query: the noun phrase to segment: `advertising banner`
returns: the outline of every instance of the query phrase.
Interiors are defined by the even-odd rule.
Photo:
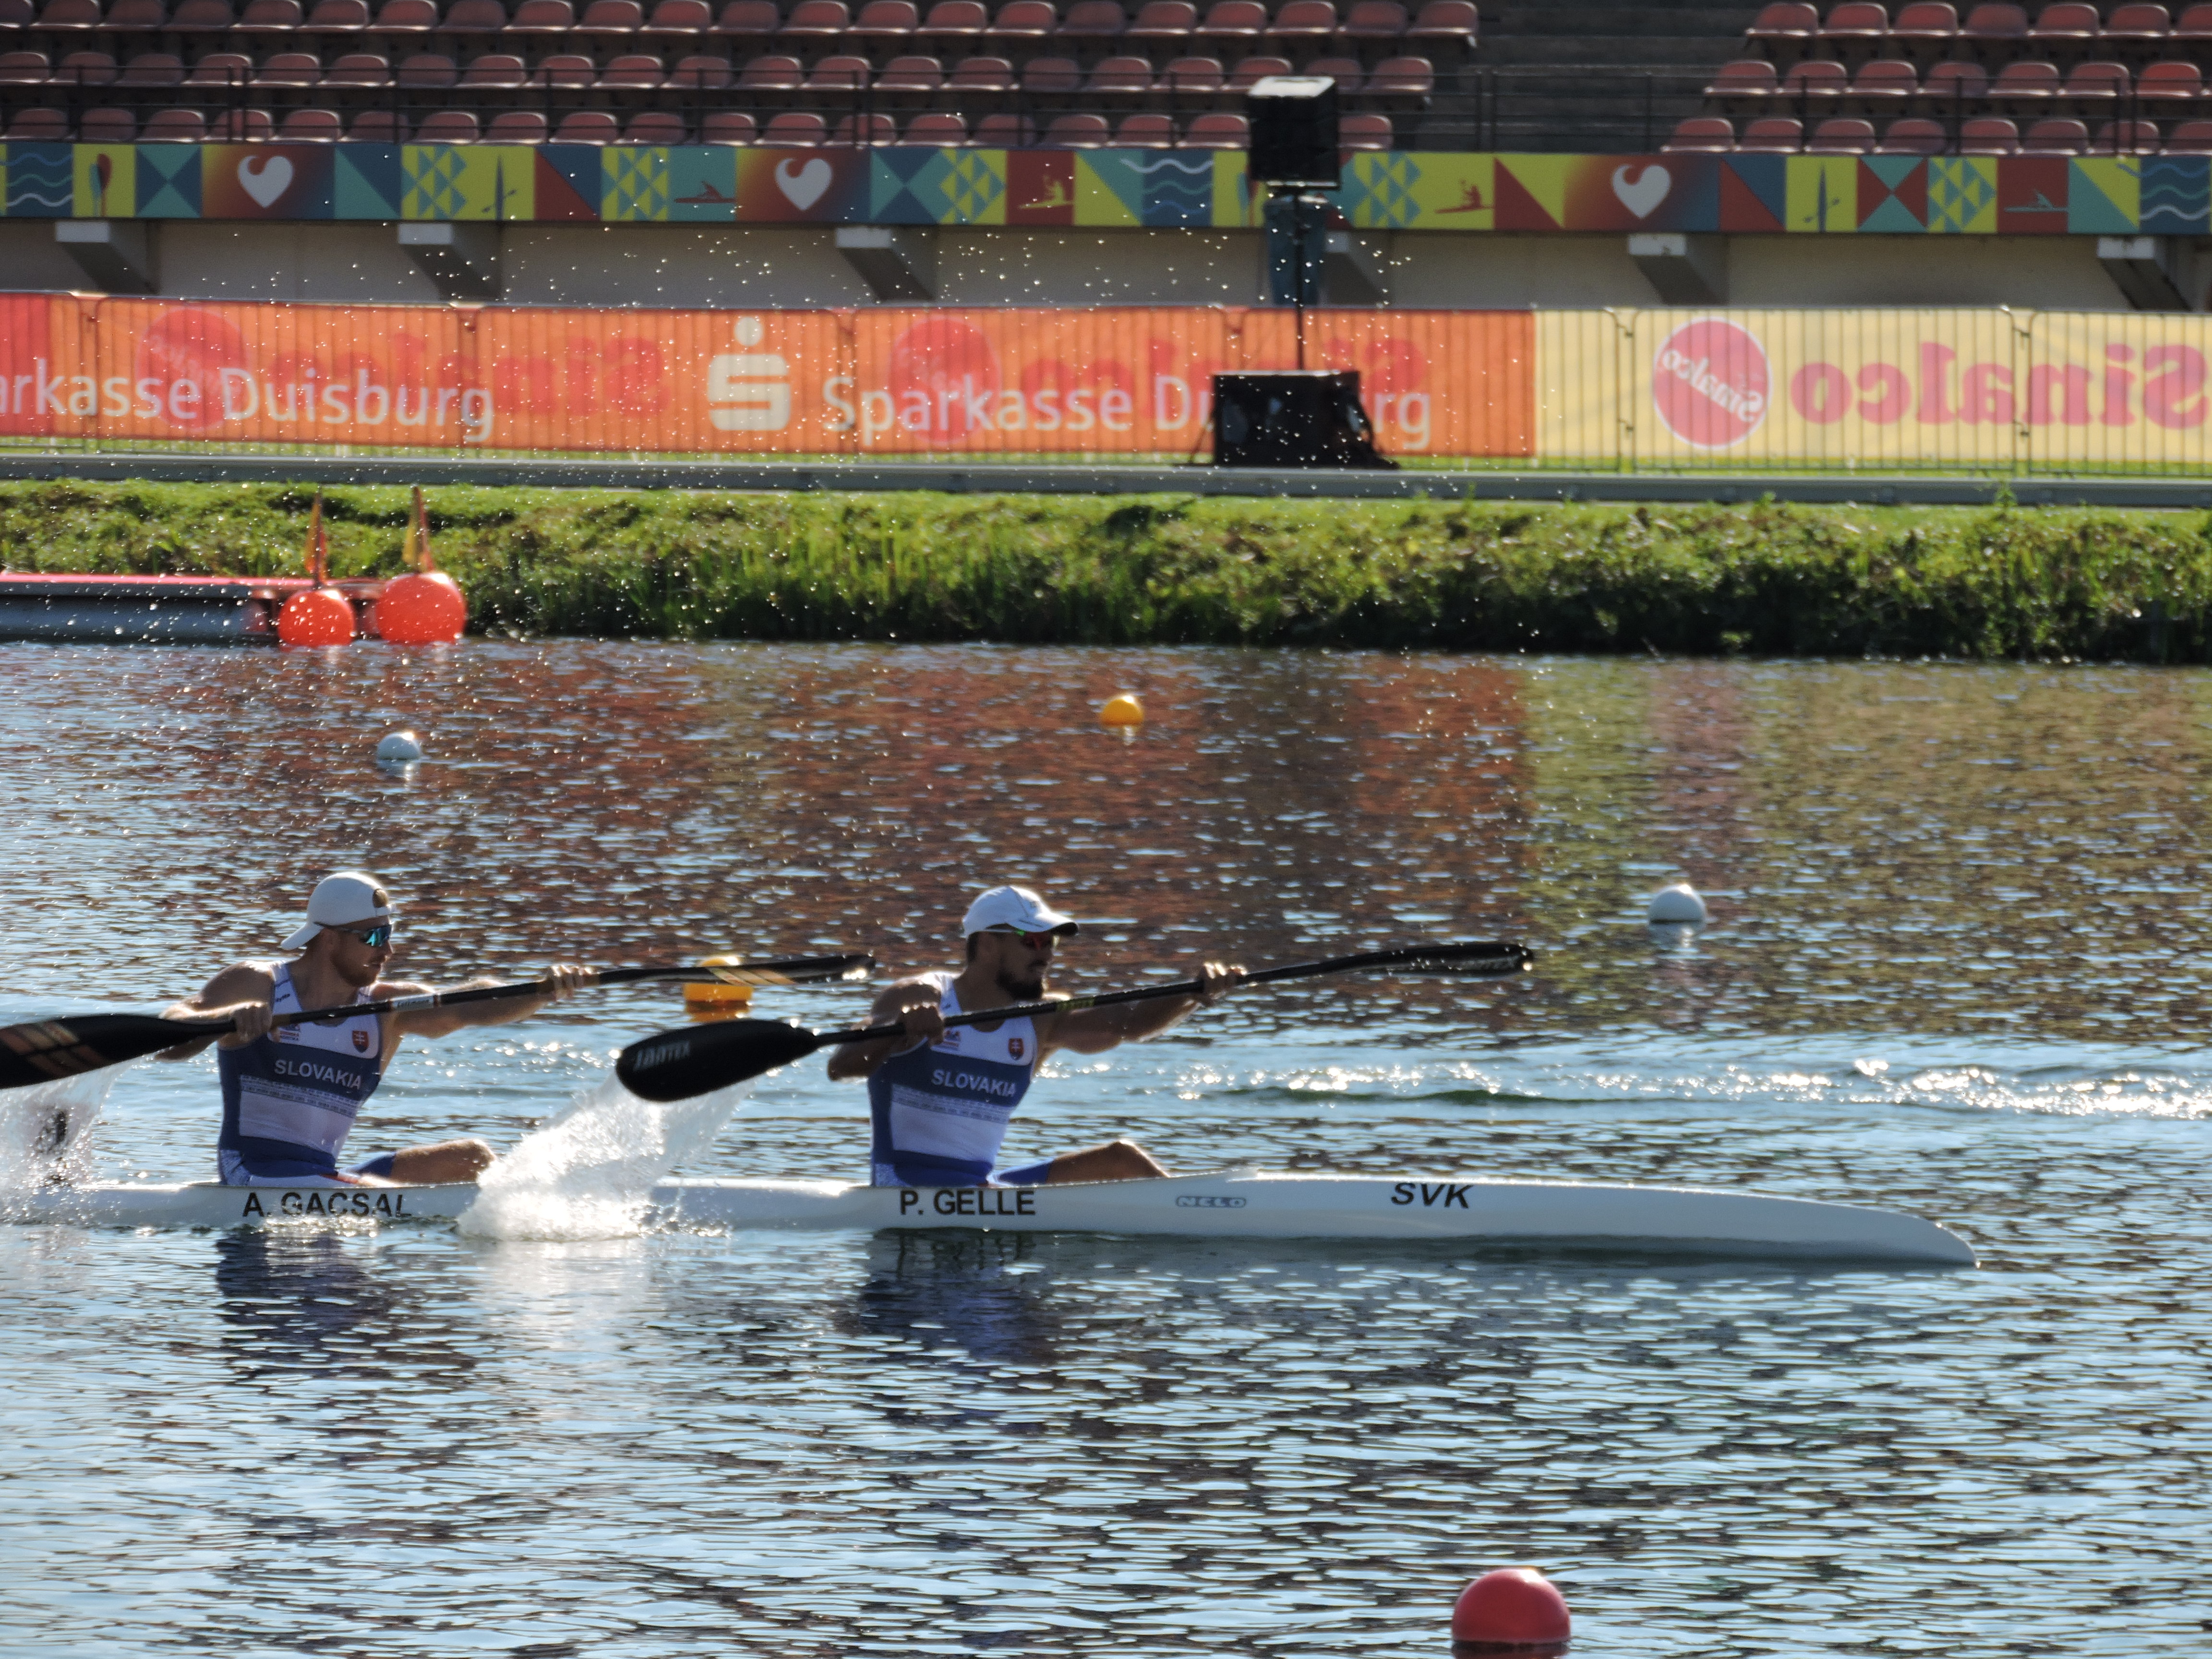
[[[1214,372],[1297,367],[1300,327],[1290,312],[1230,307],[908,309],[746,313],[436,307],[350,307],[3,295],[5,385],[0,386],[0,431],[70,438],[668,453],[1187,455],[1205,449]],[[1357,368],[1382,449],[1411,455],[1525,456],[1534,453],[1534,319],[1528,312],[1313,311],[1305,314],[1304,359],[1311,368]]]

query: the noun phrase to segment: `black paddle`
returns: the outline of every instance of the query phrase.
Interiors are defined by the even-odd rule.
[[[903,1025],[894,1023],[819,1034],[784,1022],[756,1019],[726,1022],[711,1027],[665,1030],[621,1050],[615,1073],[626,1088],[644,1099],[664,1103],[680,1100],[744,1081],[830,1047],[900,1035]],[[1528,970],[1534,957],[1517,943],[1482,942],[1426,945],[1347,956],[1249,972],[1236,982],[1248,984],[1358,971],[1495,977]],[[1187,980],[1136,988],[1030,1003],[951,1016],[946,1025],[972,1024],[1154,999],[1194,995],[1201,990],[1201,981]]]
[[[233,1030],[233,1020],[178,1020],[131,1014],[92,1014],[31,1022],[0,1028],[0,1090],[64,1079],[135,1059],[198,1038],[222,1035]],[[586,983],[600,986],[647,981],[773,986],[823,980],[866,978],[874,967],[874,957],[864,953],[747,962],[720,966],[657,966],[610,969],[592,973]],[[528,981],[417,995],[283,1015],[272,1024],[287,1026],[335,1017],[422,1010],[466,1003],[546,994],[554,988],[550,978]]]

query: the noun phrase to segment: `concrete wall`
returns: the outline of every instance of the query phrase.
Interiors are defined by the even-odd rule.
[[[615,307],[795,307],[868,305],[872,295],[824,227],[517,225],[503,228],[501,257],[507,302]],[[2027,308],[2124,309],[2125,301],[2095,258],[2095,238],[1808,236],[1730,238],[1727,303],[1736,306],[2013,306]],[[1161,230],[1053,231],[954,229],[938,233],[937,295],[945,304],[1255,303],[1261,296],[1261,250],[1256,233]],[[398,246],[394,226],[379,223],[175,222],[152,224],[161,293],[176,298],[436,302],[438,290]],[[1393,305],[1420,307],[1634,307],[1659,303],[1620,235],[1470,235],[1427,233],[1359,236],[1389,276]],[[90,283],[41,222],[19,222],[0,242],[0,289],[83,289]]]

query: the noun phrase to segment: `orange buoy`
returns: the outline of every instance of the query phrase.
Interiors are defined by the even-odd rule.
[[[1480,1649],[1553,1647],[1569,1641],[1571,1619],[1563,1595],[1541,1574],[1529,1568],[1495,1570],[1475,1579],[1460,1595],[1452,1614],[1452,1635],[1455,1644]]]
[[[1123,693],[1111,697],[1102,707],[1099,716],[1101,722],[1109,726],[1133,727],[1142,725],[1146,717],[1141,702],[1133,694]]]
[[[350,641],[356,634],[353,607],[343,594],[331,588],[320,587],[296,592],[283,606],[276,621],[280,641],[288,646],[317,647],[343,645]]]
[[[444,572],[404,574],[386,581],[377,600],[375,619],[378,634],[386,641],[400,643],[453,642],[462,636],[467,618],[466,601],[456,581]]]

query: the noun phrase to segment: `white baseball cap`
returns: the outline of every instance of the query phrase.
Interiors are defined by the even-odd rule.
[[[350,871],[334,873],[319,882],[312,893],[307,908],[307,923],[283,940],[282,949],[301,950],[325,927],[354,925],[392,918],[397,913],[383,884],[366,872]]]
[[[1034,890],[1008,884],[985,891],[972,902],[963,921],[963,936],[1002,927],[1015,931],[1071,934],[1079,932],[1079,925],[1072,919],[1050,908]]]

